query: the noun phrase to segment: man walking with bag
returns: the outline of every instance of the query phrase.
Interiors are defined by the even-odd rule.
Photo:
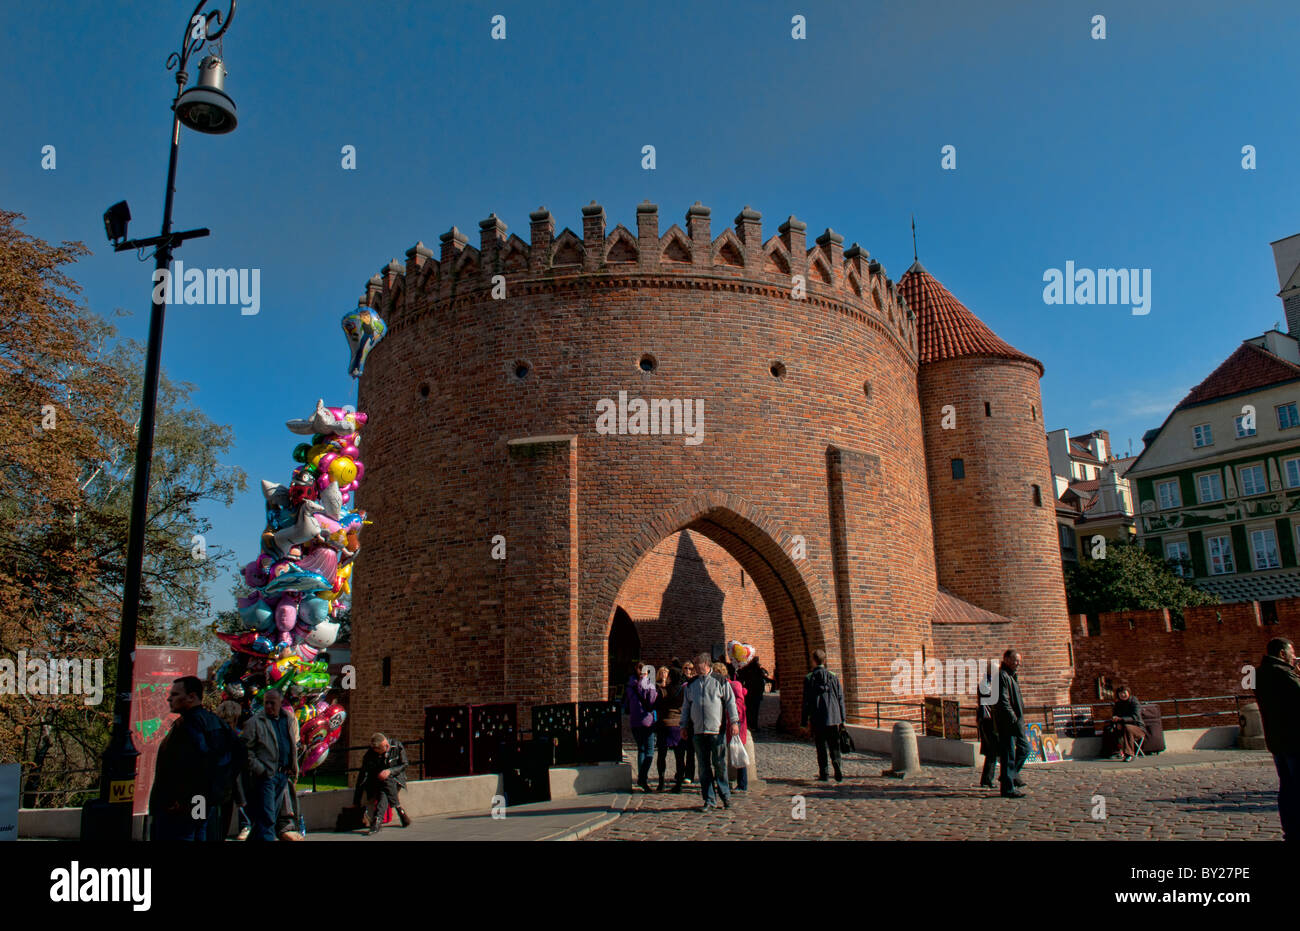
[[[730,789],[727,773],[727,752],[724,728],[729,736],[737,736],[739,732],[739,718],[734,693],[729,682],[723,681],[710,673],[711,661],[708,654],[701,654],[697,659],[697,668],[702,672],[685,687],[681,714],[683,723],[688,722],[692,728],[703,798],[702,812],[717,808],[714,789],[724,808],[730,808]]]
[[[846,712],[842,688],[837,676],[826,667],[826,651],[818,647],[812,654],[814,669],[805,677],[803,689],[803,705],[801,725],[806,726],[811,723],[816,746],[818,766],[818,781],[827,781],[827,761],[828,751],[836,782],[843,782],[840,740],[840,730],[846,719]]]
[[[1001,767],[1000,781],[1002,798],[1022,798],[1025,794],[1016,788],[1024,783],[1018,779],[1020,770],[1029,756],[1030,747],[1025,728],[1024,708],[1019,687],[1017,671],[1021,663],[1021,653],[1009,648],[1003,655],[999,677],[999,694],[995,714],[995,724],[999,739]]]

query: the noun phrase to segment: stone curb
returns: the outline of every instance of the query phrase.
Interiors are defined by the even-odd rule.
[[[619,809],[596,817],[578,826],[540,838],[539,841],[574,841],[617,820],[626,808],[631,799],[631,795],[620,794],[612,803],[612,807]]]

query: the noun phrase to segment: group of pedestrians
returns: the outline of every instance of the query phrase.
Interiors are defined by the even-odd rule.
[[[274,689],[265,692],[262,709],[241,721],[244,709],[236,702],[222,702],[215,714],[202,706],[203,682],[193,675],[175,679],[168,697],[170,710],[179,715],[160,744],[150,798],[151,840],[221,841],[228,836],[237,811],[240,815],[240,840],[302,839],[296,827],[298,809],[296,795],[298,723],[292,709],[283,705],[283,695]]]
[[[705,653],[683,664],[674,659],[658,669],[637,662],[625,688],[624,708],[629,715],[631,731],[636,744],[637,787],[650,793],[649,777],[657,756],[658,792],[664,792],[668,752],[672,751],[676,767],[671,791],[678,794],[698,776],[705,810],[730,806],[732,791],[748,791],[749,769],[755,759],[749,721],[756,720],[766,680],[756,657],[739,671]]]
[[[665,791],[666,758],[671,749],[676,760],[675,779],[671,791],[678,793],[698,775],[703,811],[731,807],[732,791],[746,792],[755,758],[751,724],[757,721],[768,677],[755,657],[739,671],[705,653],[679,666],[676,659],[660,669],[636,663],[626,685],[624,701],[636,747],[637,786],[650,793],[649,776],[657,755],[660,793]],[[837,781],[844,780],[840,736],[847,718],[842,684],[826,664],[826,652],[820,648],[812,653],[814,668],[804,679],[801,725],[810,728],[816,744],[819,781],[829,780],[831,768]]]

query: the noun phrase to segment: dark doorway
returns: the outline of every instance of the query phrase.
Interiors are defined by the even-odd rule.
[[[614,700],[621,698],[624,685],[631,674],[633,663],[640,658],[641,644],[636,626],[622,607],[617,606],[610,632],[608,646],[608,662],[609,678],[607,694]]]

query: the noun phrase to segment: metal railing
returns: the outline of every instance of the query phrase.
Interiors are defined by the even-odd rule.
[[[1215,725],[1209,722],[1232,724],[1239,721],[1242,703],[1255,701],[1250,694],[1190,697],[1142,701],[1142,705],[1160,706],[1162,730],[1174,730]],[[1112,702],[1080,702],[1026,707],[1026,719],[1040,721],[1049,732],[1056,733],[1055,710],[1088,707],[1095,735],[1111,716]],[[900,720],[924,727],[926,707],[924,701],[875,701],[864,704],[872,707],[876,727],[890,726]],[[961,739],[979,737],[975,702],[959,704],[958,724]],[[907,709],[908,713],[898,714],[889,712],[897,708]]]
[[[408,772],[418,767],[419,779],[425,779],[424,741],[421,737],[407,741],[400,741],[407,751],[408,765]],[[355,766],[345,766],[341,769],[328,767],[322,771],[317,768],[307,774],[310,778],[312,792],[317,791],[317,775],[344,774],[345,788],[347,781],[346,777],[353,772],[359,772],[361,768],[359,764]],[[341,748],[331,747],[331,755],[338,753],[346,754],[343,759],[350,762],[352,752],[363,752],[369,749],[369,744],[357,746],[350,746]],[[412,748],[416,749],[418,756],[412,757]],[[304,780],[300,778],[298,785],[302,785]]]

